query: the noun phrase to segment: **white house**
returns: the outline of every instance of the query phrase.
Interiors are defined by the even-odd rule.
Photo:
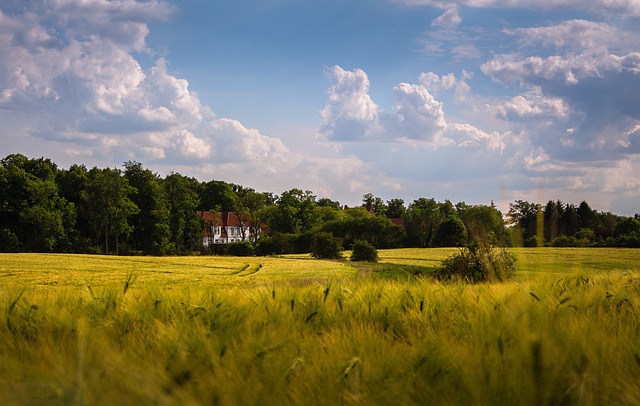
[[[211,244],[223,244],[244,241],[249,241],[254,242],[258,240],[261,234],[265,232],[267,228],[265,224],[258,224],[252,220],[248,214],[237,212],[225,212],[213,213],[206,211],[197,211],[198,215],[205,220],[206,226],[202,236],[203,246],[207,247]]]

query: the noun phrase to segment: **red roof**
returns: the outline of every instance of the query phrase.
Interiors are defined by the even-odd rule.
[[[221,235],[226,238],[226,227],[230,226],[235,227],[239,227],[243,225],[240,219],[244,219],[244,226],[254,226],[252,218],[249,214],[241,212],[222,212],[212,213],[208,211],[197,211],[197,214],[207,222],[207,226],[203,232],[203,236],[212,237],[211,233],[212,231],[210,226],[221,226]],[[261,228],[263,231],[268,230],[268,226],[262,223]]]

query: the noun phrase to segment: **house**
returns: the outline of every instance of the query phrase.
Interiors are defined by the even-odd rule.
[[[268,228],[266,224],[253,221],[249,214],[240,212],[224,212],[212,213],[208,211],[198,211],[197,214],[205,221],[206,225],[202,235],[202,242],[204,247],[207,247],[211,244],[223,244],[244,241],[256,242],[261,236],[267,232]]]

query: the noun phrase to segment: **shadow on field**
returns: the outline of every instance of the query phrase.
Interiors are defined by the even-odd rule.
[[[357,268],[360,275],[378,278],[396,280],[404,280],[431,276],[436,269],[436,267],[429,267],[414,265],[387,263],[356,263],[358,262],[350,264]]]

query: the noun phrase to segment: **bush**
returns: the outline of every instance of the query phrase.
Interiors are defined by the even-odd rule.
[[[259,239],[255,251],[256,255],[264,256],[269,255],[277,255],[295,253],[295,245],[296,235],[292,234],[274,233],[270,236],[265,236]]]
[[[525,247],[542,247],[546,244],[544,238],[536,236],[532,236],[525,241]]]
[[[440,280],[458,280],[470,283],[489,282],[502,281],[513,278],[515,271],[515,264],[516,260],[515,256],[504,247],[497,248],[491,245],[484,247],[478,246],[476,243],[462,249],[457,253],[444,260],[439,268],[435,271],[435,277]]]
[[[228,255],[235,256],[245,257],[254,255],[254,248],[252,243],[248,241],[242,241],[234,243],[227,244],[227,249]]]
[[[342,258],[342,243],[341,239],[334,237],[333,234],[325,232],[318,232],[313,236],[312,249],[312,257],[320,259],[335,259]]]
[[[350,259],[352,261],[378,262],[378,250],[366,241],[356,241],[353,245],[352,249],[352,253]]]

